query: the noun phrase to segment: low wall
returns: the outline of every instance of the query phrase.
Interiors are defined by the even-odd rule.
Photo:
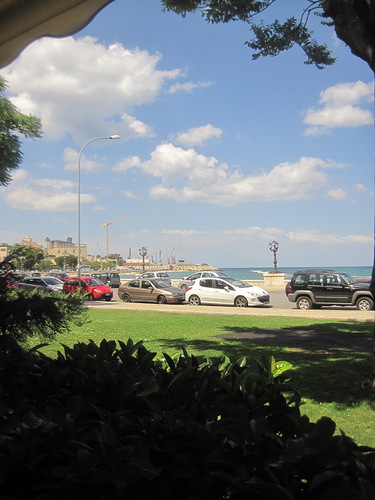
[[[280,292],[284,292],[286,284],[287,284],[288,280],[284,280],[272,283],[269,283],[266,285],[264,280],[241,280],[254,286],[260,287],[260,288],[264,289],[269,292],[274,291]],[[178,287],[179,282],[182,280],[178,279],[171,279],[172,286]]]

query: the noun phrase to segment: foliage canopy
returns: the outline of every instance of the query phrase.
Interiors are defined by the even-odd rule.
[[[254,37],[245,43],[254,51],[252,58],[256,59],[261,56],[274,56],[297,45],[303,50],[306,56],[306,64],[314,64],[319,69],[336,62],[327,46],[317,41],[308,27],[312,15],[319,16],[323,25],[334,26],[337,36],[349,46],[353,54],[367,62],[371,69],[375,72],[375,0],[300,0],[299,12],[283,21],[277,20],[269,24],[256,21],[262,13],[276,4],[278,0],[162,0],[165,11],[173,11],[183,16],[190,12],[200,11],[204,19],[211,23],[225,23],[238,20],[248,23]]]

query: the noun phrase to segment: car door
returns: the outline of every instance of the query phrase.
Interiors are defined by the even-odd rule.
[[[235,288],[226,282],[218,278],[212,280],[214,287],[216,299],[216,303],[221,304],[229,304],[233,305],[236,293]]]
[[[351,303],[352,292],[349,286],[345,284],[337,274],[327,274],[325,277],[325,287],[326,293],[325,302],[329,303],[338,304],[344,304]]]
[[[314,296],[317,303],[322,303],[326,302],[326,289],[324,281],[324,275],[320,273],[312,273],[308,275],[308,281],[306,287],[307,290],[311,291]]]
[[[140,280],[139,292],[138,293],[139,299],[137,300],[143,301],[150,302],[156,301],[156,296],[158,295],[154,293],[154,288],[149,280]]]
[[[199,297],[202,303],[210,303],[214,304],[219,302],[217,296],[218,290],[214,286],[214,279],[210,278],[202,278],[197,281],[198,286],[196,290]]]

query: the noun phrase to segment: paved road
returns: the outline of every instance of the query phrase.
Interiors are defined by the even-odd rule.
[[[231,315],[266,316],[291,317],[298,317],[320,319],[352,321],[366,321],[373,322],[375,318],[375,311],[359,311],[353,307],[334,307],[334,306],[317,309],[307,310],[300,310],[296,308],[295,304],[289,302],[286,297],[284,292],[270,292],[271,301],[269,305],[256,307],[238,308],[230,306],[191,306],[187,303],[180,305],[174,305],[166,304],[162,305],[146,303],[124,303],[118,297],[116,288],[114,291],[114,299],[110,302],[101,301],[95,302],[87,302],[88,306],[94,308],[130,310],[153,311],[172,313],[222,314]]]

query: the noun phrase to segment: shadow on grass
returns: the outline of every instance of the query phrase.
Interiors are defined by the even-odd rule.
[[[201,353],[204,358],[207,351],[218,351],[218,356],[226,355],[233,361],[244,356],[248,358],[250,364],[263,355],[268,356],[272,355],[278,360],[289,361],[294,367],[289,373],[292,383],[304,398],[308,398],[320,403],[333,403],[347,407],[366,401],[375,409],[375,395],[362,388],[362,382],[370,376],[372,364],[372,326],[354,323],[326,323],[317,332],[317,325],[303,327],[282,329],[235,328],[228,326],[222,328],[226,333],[214,336],[219,340],[189,340],[185,338],[177,339],[159,339],[160,347],[167,352],[172,348],[177,349],[181,346]]]

